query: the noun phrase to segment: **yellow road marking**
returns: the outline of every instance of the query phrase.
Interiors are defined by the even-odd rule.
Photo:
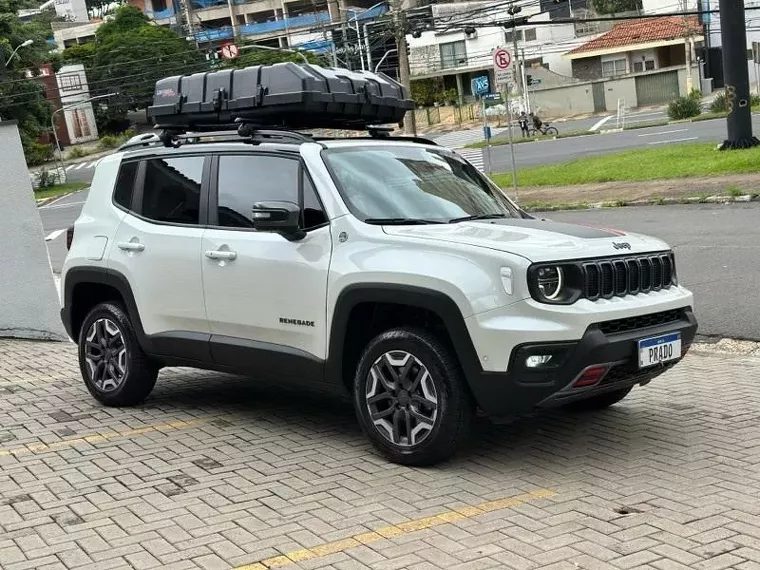
[[[14,455],[31,454],[64,449],[87,443],[92,444],[120,438],[127,438],[155,432],[184,429],[207,423],[221,418],[223,416],[217,416],[184,421],[180,420],[172,422],[144,427],[101,434],[88,435],[47,444],[43,443],[34,443],[8,449],[0,450],[0,457]]]
[[[326,543],[314,547],[291,552],[247,565],[238,567],[234,570],[268,570],[290,564],[323,557],[386,538],[391,538],[401,535],[470,518],[490,512],[512,508],[531,501],[553,497],[557,493],[547,489],[540,489],[526,494],[490,501],[474,506],[464,507],[454,510],[448,511],[432,516],[388,526],[341,540]]]

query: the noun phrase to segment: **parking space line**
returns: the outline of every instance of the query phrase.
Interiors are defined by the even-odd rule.
[[[155,432],[184,429],[208,423],[225,416],[215,416],[185,421],[180,420],[172,422],[127,430],[118,431],[102,434],[93,434],[65,440],[48,444],[38,443],[0,450],[0,457],[22,455],[27,453],[34,454],[61,450],[86,443],[93,444],[120,438],[127,438]]]
[[[685,132],[689,130],[687,129],[676,129],[674,130],[664,131],[662,132],[650,133],[639,134],[636,136],[641,137],[654,136],[674,133],[681,132]]]
[[[689,138],[673,139],[661,141],[657,141],[648,143],[648,145],[652,145],[665,144],[671,143],[684,142],[698,139],[698,137],[687,137]]]
[[[291,564],[324,557],[386,538],[390,538],[437,526],[471,518],[480,515],[491,512],[510,509],[535,500],[551,498],[557,494],[554,490],[540,489],[525,494],[482,503],[478,505],[448,511],[432,516],[384,527],[379,529],[340,540],[322,544],[314,547],[291,552],[247,565],[238,567],[234,570],[267,570]]]

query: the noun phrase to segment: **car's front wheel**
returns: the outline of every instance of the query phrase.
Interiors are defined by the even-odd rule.
[[[100,402],[108,406],[132,406],[140,403],[151,393],[157,378],[158,368],[141,349],[129,317],[121,305],[114,303],[103,303],[94,307],[84,320],[79,336],[79,355],[80,369],[88,391]]]
[[[361,427],[377,450],[393,462],[418,466],[431,465],[449,458],[467,437],[474,407],[459,364],[452,351],[434,336],[422,330],[398,328],[380,334],[370,342],[360,360],[354,382],[354,403]]]

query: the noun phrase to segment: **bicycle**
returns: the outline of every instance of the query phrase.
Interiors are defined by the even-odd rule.
[[[531,127],[528,133],[530,137],[534,137],[539,133],[544,136],[553,136],[559,134],[558,129],[549,125],[548,123],[544,123],[541,128],[537,129],[535,127]]]

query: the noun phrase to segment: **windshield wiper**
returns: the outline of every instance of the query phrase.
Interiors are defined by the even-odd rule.
[[[415,225],[438,224],[448,223],[440,220],[434,220],[415,218],[405,218],[399,217],[397,218],[369,218],[364,220],[365,223],[381,225]]]
[[[450,219],[447,223],[455,223],[465,221],[482,220],[502,218],[511,217],[506,214],[502,213],[495,213],[493,214],[484,214],[467,216],[456,218]]]

